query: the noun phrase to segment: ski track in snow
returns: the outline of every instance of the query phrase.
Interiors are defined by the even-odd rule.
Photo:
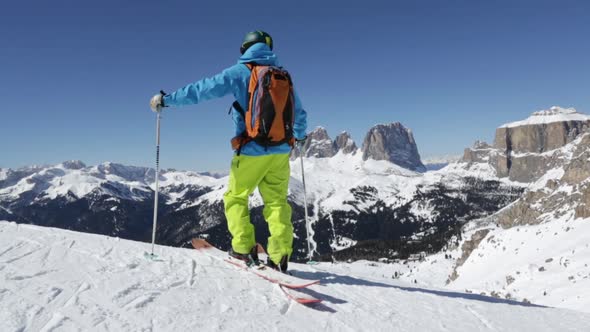
[[[490,322],[489,322],[481,315],[472,308],[470,306],[466,306],[467,310],[481,322],[482,322],[485,327],[489,330],[493,331],[497,331],[496,330]]]
[[[300,305],[286,298],[278,286],[221,261],[214,260],[194,250],[156,246],[156,253],[161,260],[147,260],[142,256],[151,244],[119,240],[101,236],[41,227],[0,222],[0,320],[3,331],[170,331],[204,329],[210,331],[289,331],[312,330],[339,331],[519,331],[582,331],[590,328],[590,314],[563,309],[547,308],[446,290],[427,289],[389,279],[346,272],[350,265],[324,263],[317,265],[292,264],[294,275],[306,278],[319,278],[323,283],[301,290],[324,300],[320,304],[309,306]]]
[[[61,326],[63,321],[67,319],[60,313],[55,313],[49,321],[41,328],[40,332],[50,332],[55,330]]]

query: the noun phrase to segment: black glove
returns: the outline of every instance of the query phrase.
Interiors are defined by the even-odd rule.
[[[296,138],[295,141],[296,141],[295,143],[298,148],[302,148],[304,145],[308,137],[307,135],[305,136],[304,137],[300,139]]]

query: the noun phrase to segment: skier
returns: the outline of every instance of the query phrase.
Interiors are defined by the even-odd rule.
[[[264,203],[263,215],[268,224],[270,235],[267,248],[269,257],[267,265],[283,272],[287,270],[288,262],[293,250],[293,228],[291,220],[291,208],[287,201],[288,186],[290,177],[289,154],[295,142],[302,144],[306,137],[306,114],[298,97],[290,84],[290,94],[282,93],[277,98],[277,93],[270,92],[268,98],[275,98],[270,107],[278,107],[270,118],[264,118],[260,120],[262,128],[266,125],[264,121],[281,122],[277,125],[270,124],[273,136],[282,138],[278,141],[271,141],[272,137],[253,137],[259,126],[259,120],[252,108],[261,107],[250,99],[262,95],[253,91],[254,85],[261,68],[268,66],[278,66],[278,60],[273,51],[273,40],[268,33],[259,30],[247,33],[240,48],[241,56],[236,64],[211,77],[190,84],[170,94],[166,94],[162,91],[151,99],[150,106],[155,112],[159,112],[163,107],[195,104],[232,93],[236,99],[230,110],[235,124],[235,136],[232,140],[232,147],[235,151],[231,165],[228,188],[224,196],[224,207],[229,231],[232,237],[232,247],[228,252],[230,256],[245,261],[248,265],[259,264],[254,228],[250,221],[248,206],[249,195],[258,187]],[[271,75],[274,84],[284,84],[281,80],[291,82],[291,78],[284,70],[282,75]],[[283,112],[283,116],[273,116],[275,112]],[[282,104],[275,99],[282,98]],[[285,105],[284,109],[276,104]]]

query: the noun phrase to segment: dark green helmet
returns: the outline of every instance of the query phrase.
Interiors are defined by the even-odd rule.
[[[267,33],[258,29],[257,31],[250,32],[245,35],[243,42],[240,48],[241,54],[244,54],[248,48],[257,43],[264,43],[269,46],[272,51],[273,47],[273,41],[271,36]]]

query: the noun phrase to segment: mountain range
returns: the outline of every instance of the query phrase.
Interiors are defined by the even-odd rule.
[[[398,123],[376,125],[368,131],[360,149],[345,131],[332,140],[325,129],[320,127],[311,132],[303,150],[311,228],[310,236],[313,259],[328,261],[352,261],[364,259],[389,262],[396,278],[505,298],[577,309],[590,303],[589,232],[585,231],[590,215],[590,146],[589,117],[572,109],[553,107],[533,114],[527,119],[499,126],[493,143],[477,142],[465,151],[461,159],[439,170],[426,172],[411,131]],[[0,219],[44,226],[50,226],[149,242],[151,238],[154,169],[109,163],[89,167],[80,161],[69,161],[56,165],[0,170]],[[161,184],[157,243],[185,248],[192,237],[203,237],[223,249],[228,249],[230,241],[225,222],[222,199],[228,176],[165,169],[159,176]],[[296,237],[293,261],[307,259],[307,250],[299,151],[294,149],[291,162],[292,174],[288,199],[292,206]],[[264,246],[269,233],[262,215],[262,200],[256,191],[250,199],[252,221],[255,225],[257,238]],[[561,288],[576,289],[577,299],[569,298],[571,292],[552,291]]]
[[[404,257],[416,251],[437,251],[451,237],[459,233],[462,225],[470,220],[491,214],[518,198],[522,187],[495,179],[490,169],[473,171],[460,169],[425,173],[412,132],[399,123],[377,125],[369,130],[360,150],[347,133],[342,133],[333,141],[322,127],[311,132],[303,150],[312,233],[311,239],[314,257],[319,259]],[[145,241],[151,240],[152,209],[154,174],[153,169],[108,163],[88,167],[80,161],[69,161],[53,166],[0,170],[0,218],[17,222],[57,227]],[[225,250],[229,247],[229,236],[225,223],[222,200],[228,178],[167,169],[160,174],[160,210],[157,243],[185,247],[193,236],[204,236]],[[289,200],[293,208],[293,219],[296,235],[302,241],[296,241],[294,259],[301,259],[307,255],[300,162],[294,149]],[[250,199],[252,221],[256,225],[257,239],[264,244],[269,233],[261,214],[262,200],[256,192]],[[374,251],[339,252],[360,243],[369,243]]]

